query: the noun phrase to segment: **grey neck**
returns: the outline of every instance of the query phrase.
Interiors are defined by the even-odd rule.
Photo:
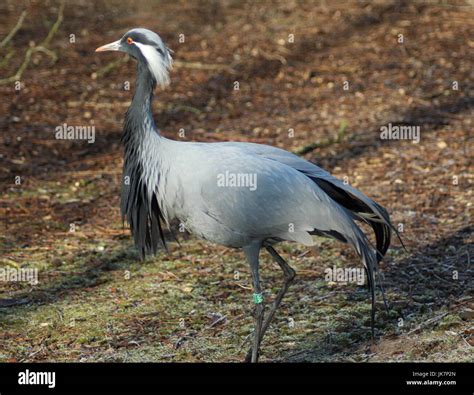
[[[159,133],[154,121],[152,113],[152,104],[156,82],[152,76],[147,66],[139,62],[137,66],[137,71],[136,90],[129,108],[126,112],[122,140],[126,146],[133,142],[138,142],[143,138],[146,133]]]

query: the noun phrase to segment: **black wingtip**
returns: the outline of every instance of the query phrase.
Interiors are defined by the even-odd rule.
[[[396,233],[397,237],[400,242],[402,246],[405,251],[405,252],[409,253],[409,252],[402,240],[401,237],[397,231]]]
[[[397,237],[397,238],[405,251],[408,252],[409,252],[404,244],[399,232],[394,225],[390,222],[389,224],[391,229],[394,231]]]

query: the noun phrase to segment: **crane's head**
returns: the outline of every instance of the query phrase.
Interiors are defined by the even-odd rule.
[[[128,54],[147,67],[151,75],[157,83],[163,87],[169,84],[169,71],[172,66],[172,59],[169,50],[163,42],[159,35],[147,29],[141,28],[136,28],[129,31],[120,39],[116,41],[97,48],[95,52],[110,51],[120,51]]]

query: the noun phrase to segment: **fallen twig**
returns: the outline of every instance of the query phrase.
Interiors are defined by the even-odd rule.
[[[5,47],[8,43],[15,35],[19,29],[20,29],[27,14],[27,12],[23,11],[20,16],[16,24],[6,37],[0,42],[0,48],[1,48]]]
[[[0,68],[2,68],[6,66],[9,62],[10,60],[13,56],[15,52],[15,49],[11,49],[5,56],[3,60],[0,63]]]
[[[232,67],[226,65],[218,64],[205,64],[198,62],[194,62],[178,61],[178,60],[173,62],[173,66],[177,67],[178,68],[189,68],[203,70],[223,70],[233,74],[237,73],[236,72]]]
[[[336,137],[331,137],[314,142],[304,146],[301,148],[294,151],[295,154],[300,156],[308,153],[318,148],[324,148],[329,146],[341,142],[344,137],[347,124],[346,122],[342,122]]]
[[[65,2],[64,3],[64,0],[60,2],[60,7],[59,7],[57,19],[50,30],[46,38],[40,45],[46,47],[50,42],[57,31],[59,27],[63,20],[63,14]]]
[[[281,55],[280,54],[272,53],[267,52],[260,48],[256,48],[256,53],[260,55],[265,59],[268,60],[276,60],[280,62],[281,64],[285,65],[287,64],[287,60]]]
[[[63,19],[64,1],[61,1],[58,13],[57,19],[51,28],[46,38],[42,41],[40,45],[31,47],[26,51],[24,59],[22,63],[16,72],[11,76],[0,80],[0,85],[7,84],[16,81],[20,80],[24,72],[28,66],[30,62],[32,54],[36,52],[42,52],[50,56],[55,62],[57,59],[57,55],[52,51],[47,48],[47,47],[54,35],[57,31]]]
[[[123,63],[126,63],[130,58],[128,55],[127,56],[119,58],[119,59],[112,62],[111,62],[100,69],[96,72],[92,74],[92,78],[95,79],[98,77],[102,77],[107,75],[108,74]]]
[[[407,335],[411,335],[412,334],[417,333],[424,328],[435,323],[439,321],[443,318],[449,314],[449,312],[445,312],[437,316],[426,321],[407,333]]]

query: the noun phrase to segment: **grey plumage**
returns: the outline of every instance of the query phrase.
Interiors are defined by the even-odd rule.
[[[260,341],[294,274],[272,246],[279,241],[294,241],[309,245],[314,244],[313,235],[330,237],[351,245],[360,257],[365,268],[371,293],[373,323],[375,307],[375,275],[378,263],[389,247],[392,229],[396,232],[385,209],[356,189],[344,183],[317,166],[280,148],[250,143],[202,143],[174,141],[161,136],[151,114],[151,104],[156,84],[165,85],[169,82],[168,72],[172,64],[170,53],[157,34],[144,29],[134,29],[124,35],[122,39],[97,50],[122,50],[137,59],[137,82],[135,95],[126,114],[122,141],[125,147],[121,204],[122,215],[130,225],[136,245],[142,258],[148,253],[156,253],[159,243],[165,244],[162,226],[168,226],[173,219],[178,219],[188,231],[211,242],[244,250],[251,269],[255,294],[260,295],[258,260],[260,248],[265,247],[278,262],[285,274],[285,288],[263,322],[263,304],[257,300],[256,327],[253,346],[250,355],[253,362],[257,360]],[[225,174],[255,176],[256,188],[219,185],[218,181]],[[373,249],[366,236],[354,221],[364,221],[373,228],[377,245]]]

